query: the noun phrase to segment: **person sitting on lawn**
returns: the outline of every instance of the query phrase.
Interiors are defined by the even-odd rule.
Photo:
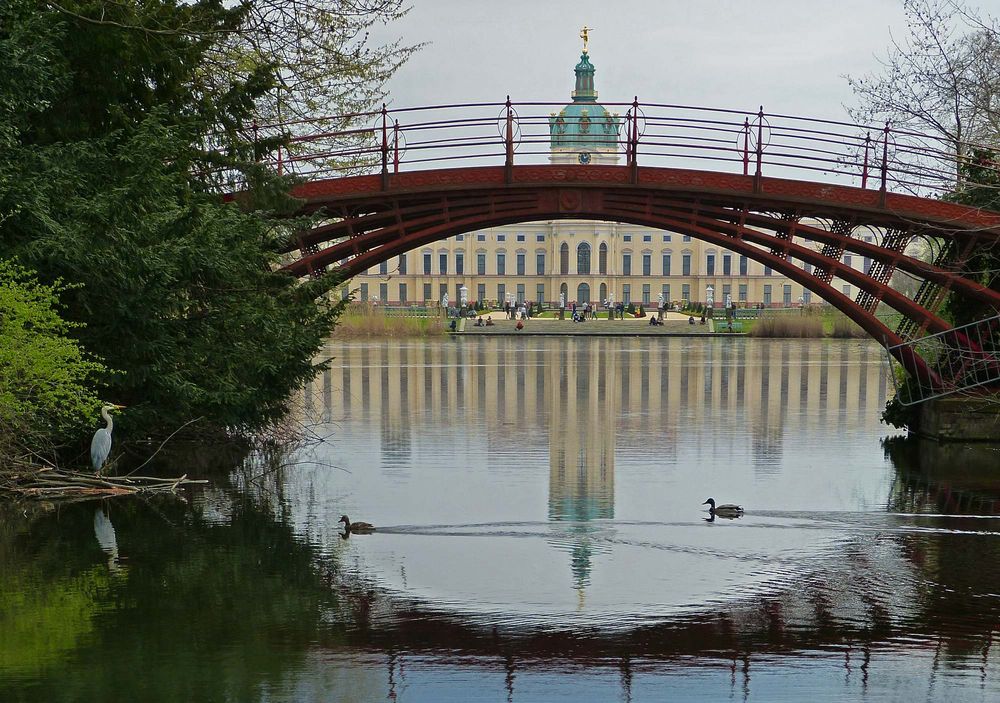
[[[524,323],[522,320],[518,320],[515,328],[518,332],[524,328]]]
[[[491,316],[488,316],[486,320],[485,326],[494,326],[494,323]]]

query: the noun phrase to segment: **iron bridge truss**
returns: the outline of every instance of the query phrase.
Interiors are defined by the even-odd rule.
[[[955,156],[932,136],[892,129],[783,115],[658,104],[620,103],[618,143],[625,164],[549,164],[551,123],[547,114],[563,103],[506,103],[423,107],[326,118],[254,128],[254,138],[280,130],[288,145],[276,154],[276,170],[294,172],[303,180],[293,193],[302,200],[302,213],[315,215],[319,223],[288,242],[284,269],[299,277],[333,272],[346,279],[412,249],[460,234],[496,226],[539,220],[586,219],[627,223],[691,236],[756,260],[810,290],[861,326],[926,389],[921,399],[964,390],[995,390],[1000,382],[1000,361],[994,351],[995,320],[955,328],[938,313],[947,295],[958,295],[1000,313],[1000,293],[978,282],[964,267],[973,254],[1000,242],[1000,214],[943,201],[939,195],[955,191]],[[916,237],[942,243],[932,263],[905,253]],[[888,284],[897,270],[921,281],[917,295],[908,298]],[[884,304],[901,314],[901,323],[893,330],[874,313]],[[865,272],[842,262],[847,252],[872,260]],[[859,290],[852,299],[830,285],[837,277]]]

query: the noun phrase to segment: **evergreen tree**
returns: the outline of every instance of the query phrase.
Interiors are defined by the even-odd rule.
[[[74,286],[64,295],[67,319],[84,325],[71,330],[85,347],[122,373],[106,376],[107,397],[130,407],[119,422],[123,429],[155,434],[200,417],[200,428],[229,432],[254,431],[281,416],[288,396],[315,373],[314,358],[341,309],[324,295],[337,283],[331,276],[303,284],[276,270],[278,245],[303,223],[289,217],[297,205],[286,195],[293,182],[255,164],[256,150],[269,147],[250,140],[255,102],[266,99],[277,83],[276,67],[258,61],[242,74],[215,71],[221,45],[247,22],[248,5],[209,0],[182,3],[175,0],[67,0],[58,4],[10,0],[0,6],[0,169],[0,247],[48,282],[62,279]],[[236,199],[224,198],[225,184],[239,184],[244,194]]]

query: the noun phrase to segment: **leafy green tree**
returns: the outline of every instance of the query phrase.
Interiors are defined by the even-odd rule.
[[[100,403],[93,389],[95,377],[106,371],[102,364],[87,355],[76,341],[67,336],[72,326],[58,316],[59,287],[40,285],[27,271],[0,259],[0,470],[9,462],[16,459],[30,447],[38,449],[49,444],[63,433],[71,432],[90,423]]]

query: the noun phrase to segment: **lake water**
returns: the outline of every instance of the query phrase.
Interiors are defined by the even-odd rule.
[[[623,701],[723,699],[761,701],[994,701],[1000,699],[1000,652],[992,647],[1000,610],[1000,483],[996,448],[885,443],[892,432],[877,420],[891,387],[878,345],[860,341],[648,338],[470,338],[330,345],[331,367],[304,391],[290,431],[307,440],[243,460],[200,457],[214,483],[179,500],[96,503],[33,510],[0,509],[0,701]],[[711,520],[702,503],[708,497],[745,506],[743,518]],[[338,520],[342,514],[379,525],[375,534],[341,537]],[[195,459],[176,458],[167,471],[197,473]]]

